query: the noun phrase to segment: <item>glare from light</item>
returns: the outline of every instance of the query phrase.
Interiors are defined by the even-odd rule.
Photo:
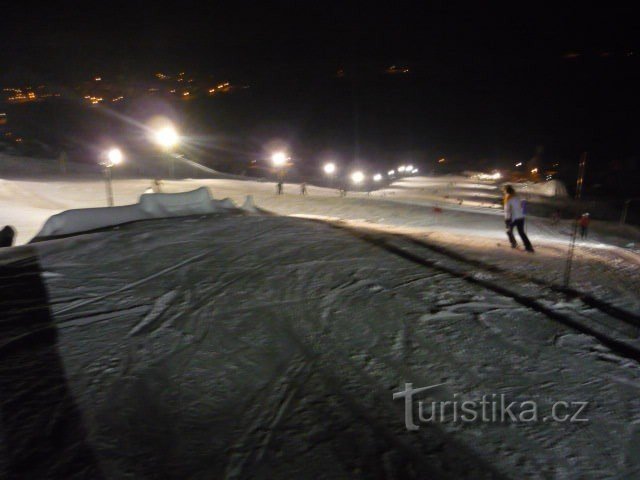
[[[359,184],[363,182],[365,177],[364,173],[361,171],[356,171],[351,174],[351,179],[354,184]]]
[[[389,172],[388,170],[388,175],[391,176],[393,176],[395,174],[395,170],[390,170]]]
[[[116,148],[111,148],[107,153],[107,157],[109,164],[109,166],[112,166],[120,164],[123,160],[123,155],[120,149]]]
[[[331,175],[335,173],[336,171],[336,166],[334,163],[330,162],[328,163],[326,163],[323,168],[325,173],[328,175]]]
[[[440,163],[445,163],[446,159],[445,158],[441,158],[437,161]]]
[[[382,180],[382,175],[379,173],[378,173],[373,176],[373,180],[376,182],[378,182]]]
[[[414,168],[411,173],[414,174],[418,173],[419,171],[419,169],[418,168]]]
[[[272,163],[275,167],[282,167],[286,164],[287,160],[287,157],[285,153],[281,152],[277,152],[272,155],[271,159]]]
[[[519,162],[514,165],[517,167],[518,167],[522,166],[522,162]]]
[[[401,172],[399,173],[405,172],[406,167],[403,165],[398,167],[398,172]]]
[[[538,168],[535,168],[531,170],[532,175],[533,174],[537,174],[538,172]]]
[[[413,168],[413,166],[412,165],[408,165],[407,167],[406,165],[405,171],[408,172],[412,172]]]
[[[165,149],[170,149],[178,144],[179,138],[178,134],[174,128],[170,126],[168,126],[156,131],[154,135],[154,139],[156,143]]]

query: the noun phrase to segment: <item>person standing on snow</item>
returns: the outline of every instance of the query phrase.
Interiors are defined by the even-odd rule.
[[[590,221],[590,214],[588,213],[583,213],[579,220],[580,232],[580,234],[582,239],[586,238],[588,234],[588,229]]]
[[[277,186],[277,195],[282,195],[283,193],[283,183],[282,181],[278,181]]]
[[[534,251],[533,247],[524,230],[525,216],[522,201],[517,195],[514,189],[511,185],[507,185],[504,190],[505,194],[504,201],[505,220],[506,230],[512,248],[517,248],[517,242],[513,233],[514,227],[517,228],[519,235],[525,247],[526,251],[533,253]]]
[[[302,182],[300,186],[300,191],[301,195],[305,196],[307,193],[307,187],[305,182]]]
[[[5,247],[12,247],[16,232],[13,227],[7,225],[7,226],[0,230],[0,248]]]

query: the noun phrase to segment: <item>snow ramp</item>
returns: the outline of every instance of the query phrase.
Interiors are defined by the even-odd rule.
[[[177,193],[151,193],[141,195],[139,203],[131,205],[112,207],[77,209],[68,210],[50,217],[37,235],[36,239],[59,236],[94,230],[141,220],[179,216],[197,215],[217,213],[237,208],[230,199],[219,200],[212,200],[209,189],[204,186],[192,191]]]

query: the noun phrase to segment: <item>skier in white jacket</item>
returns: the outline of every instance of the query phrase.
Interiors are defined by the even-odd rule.
[[[525,216],[522,202],[511,185],[507,185],[504,190],[505,194],[504,200],[505,222],[507,234],[512,248],[517,248],[517,243],[513,231],[515,226],[527,252],[533,253],[534,250],[524,230]]]

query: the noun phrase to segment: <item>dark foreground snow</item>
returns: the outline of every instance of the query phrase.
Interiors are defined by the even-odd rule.
[[[228,214],[141,222],[108,231],[7,250],[0,254],[1,385],[0,476],[20,478],[266,478],[631,478],[638,474],[638,437],[640,370],[635,362],[618,357],[593,340],[494,292],[439,271],[416,265],[332,227],[299,219]],[[510,400],[537,402],[542,413],[555,401],[588,401],[587,422],[453,422],[421,423],[418,432],[405,430],[403,401],[391,399],[409,381],[416,387],[444,383],[444,387],[419,399],[468,400],[503,394]]]

